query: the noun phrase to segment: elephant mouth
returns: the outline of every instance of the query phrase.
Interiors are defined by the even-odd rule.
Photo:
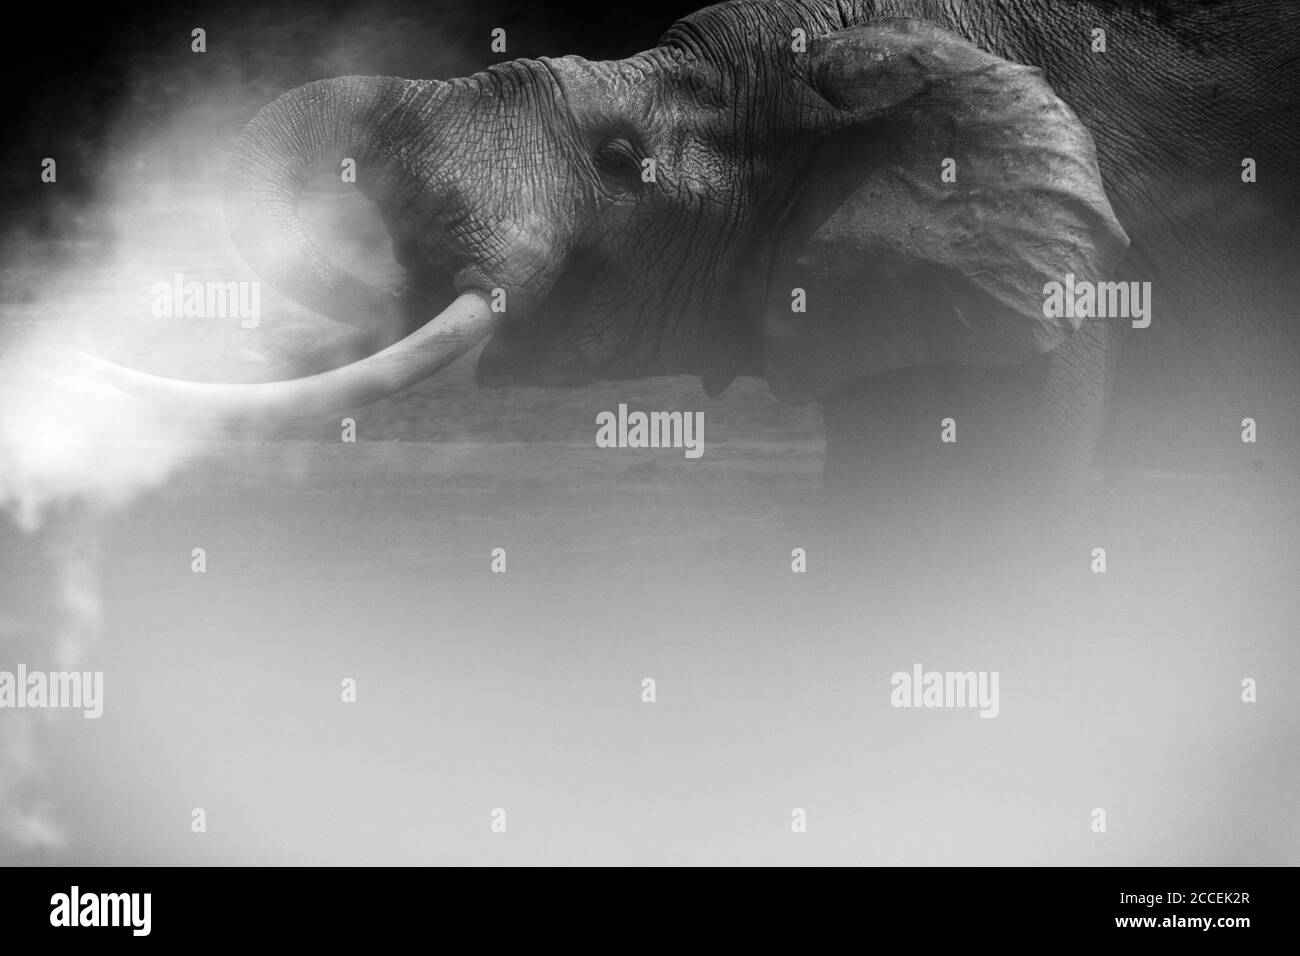
[[[476,380],[481,387],[498,387],[516,385],[535,385],[573,387],[585,384],[598,375],[603,361],[596,348],[597,330],[589,315],[596,285],[605,268],[605,262],[593,251],[580,251],[572,258],[539,307],[525,320],[503,322],[492,335],[477,361]]]

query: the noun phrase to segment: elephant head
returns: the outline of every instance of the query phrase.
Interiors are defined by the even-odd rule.
[[[846,26],[836,2],[752,0],[711,7],[676,23],[653,49],[617,62],[590,62],[575,56],[501,63],[469,78],[441,81],[351,77],[316,82],[287,93],[261,111],[238,141],[229,166],[227,206],[233,238],[265,280],[322,314],[362,328],[373,355],[336,369],[298,379],[251,385],[197,385],[113,369],[122,387],[225,413],[326,411],[389,394],[438,369],[491,333],[477,369],[480,383],[574,385],[598,380],[691,372],[714,394],[740,374],[765,375],[778,397],[800,402],[877,372],[928,364],[997,366],[1021,363],[1058,346],[1078,321],[1045,317],[1043,287],[1047,282],[1105,277],[1128,246],[1102,188],[1090,135],[1036,69],[999,59],[928,21],[883,18]],[[296,215],[298,196],[311,175],[339,168],[340,156],[357,160],[358,185],[380,208],[413,287],[401,296],[363,284],[318,253]]]

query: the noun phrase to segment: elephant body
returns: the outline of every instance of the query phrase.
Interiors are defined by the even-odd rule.
[[[1026,514],[1047,537],[1077,529],[1078,508],[1091,464],[1239,474],[1266,464],[1289,475],[1295,470],[1300,402],[1300,329],[1292,303],[1300,300],[1299,182],[1295,165],[1300,96],[1282,64],[1300,45],[1295,8],[1264,4],[1052,4],[1033,2],[956,6],[939,3],[876,3],[875,12],[928,18],[1007,58],[1043,66],[1048,82],[1091,131],[1108,197],[1131,243],[1112,279],[1151,282],[1153,314],[1148,328],[1107,322],[1015,370],[947,367],[911,368],[854,383],[824,398],[828,436],[827,483],[837,516],[858,513],[875,526],[904,499],[951,505],[940,539],[977,513],[991,520],[968,526],[977,539],[1007,528],[1009,514]],[[973,426],[949,449],[935,442],[940,420],[948,414]],[[1269,425],[1264,447],[1241,441],[1245,419]],[[1242,181],[1245,158],[1274,170],[1269,183]],[[1098,28],[1106,30],[1105,54],[1082,40]]]
[[[346,77],[289,91],[252,121],[231,157],[227,203],[234,239],[252,265],[279,290],[362,331],[350,348],[382,356],[298,382],[233,387],[293,409],[323,396],[374,397],[437,368],[479,335],[493,333],[478,362],[482,385],[580,385],[595,380],[690,372],[714,395],[740,374],[764,376],[780,399],[824,404],[828,439],[826,490],[841,514],[887,516],[904,504],[1001,514],[1025,503],[1051,523],[1068,517],[1099,446],[1143,461],[1212,470],[1288,455],[1297,435],[1300,269],[1297,265],[1300,103],[1289,66],[1300,50],[1300,10],[1285,2],[1187,3],[897,0],[732,0],[675,23],[655,48],[620,61],[593,63],[575,56],[499,63],[472,77],[449,81]],[[380,206],[412,284],[400,297],[362,284],[316,252],[297,219],[296,198],[307,178],[355,157],[360,188]],[[1045,304],[1052,283],[1148,283],[1150,315],[1142,321],[1054,312]],[[463,294],[462,323],[451,333],[412,337],[453,287]],[[1242,448],[1243,420],[1257,422],[1261,445]],[[490,295],[507,306],[499,318],[472,297]]]
[[[1282,467],[1294,466],[1300,401],[1300,328],[1293,304],[1300,293],[1300,181],[1295,164],[1300,92],[1283,64],[1300,50],[1300,11],[1286,4],[1078,3],[1017,2],[977,4],[871,3],[866,15],[898,15],[931,19],[1005,58],[1041,66],[1051,86],[1092,132],[1106,192],[1131,246],[1112,279],[1151,282],[1154,319],[1146,329],[1115,323],[1102,334],[1027,364],[1017,382],[1005,383],[998,371],[921,369],[901,371],[892,382],[864,382],[830,396],[826,404],[830,446],[849,460],[841,484],[862,487],[863,457],[873,443],[854,422],[872,422],[872,408],[906,406],[906,413],[887,412],[895,455],[900,444],[931,446],[940,409],[993,409],[1023,400],[1037,412],[1008,431],[1033,436],[1024,444],[1041,450],[1040,462],[1016,462],[1046,479],[1040,490],[1073,502],[1099,443],[1102,463],[1180,468],[1195,471],[1242,471],[1264,453],[1241,442],[1242,420],[1268,421],[1270,457]],[[1267,181],[1243,181],[1245,159],[1273,170]],[[918,413],[919,402],[889,401],[889,392],[930,396],[928,414]],[[1106,52],[1095,51],[1089,41],[1097,29],[1105,29]],[[832,450],[827,468],[838,468]]]

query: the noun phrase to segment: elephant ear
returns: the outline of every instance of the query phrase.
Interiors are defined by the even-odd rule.
[[[918,365],[1000,366],[1021,363],[1058,346],[1080,320],[1045,317],[1045,283],[1104,279],[1124,255],[1129,243],[1105,196],[1090,134],[1047,84],[1040,70],[1007,62],[924,20],[882,19],[825,36],[809,45],[807,81],[824,102],[822,123],[811,144],[810,159],[787,210],[764,308],[763,369],[776,396],[791,401],[808,401],[861,376]],[[804,290],[806,311],[796,311],[795,288]]]

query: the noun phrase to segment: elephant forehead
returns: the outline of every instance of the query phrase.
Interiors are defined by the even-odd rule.
[[[621,60],[594,62],[575,56],[540,59],[553,75],[566,98],[570,109],[580,116],[588,112],[616,112],[646,120],[664,112],[673,113],[688,108],[695,111],[728,111],[735,106],[730,100],[727,78],[713,67],[693,61],[671,51],[652,50]]]
[[[650,79],[657,72],[644,55],[621,60],[593,62],[574,55],[555,58],[543,57],[538,61],[546,66],[555,78],[571,109],[581,109],[589,105],[605,105],[610,97],[635,98],[639,91],[645,90]]]

